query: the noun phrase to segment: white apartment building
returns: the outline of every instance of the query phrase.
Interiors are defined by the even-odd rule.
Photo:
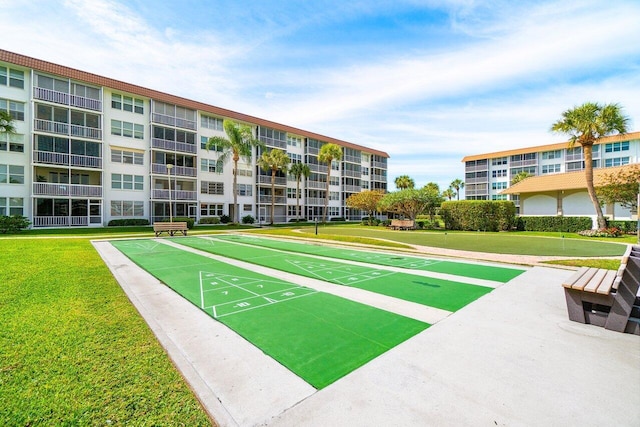
[[[577,144],[572,148],[568,148],[568,142],[559,143],[469,156],[462,159],[465,164],[465,199],[470,200],[512,200],[519,206],[519,194],[504,194],[504,190],[508,189],[513,178],[520,172],[526,172],[534,176],[545,176],[559,174],[566,174],[584,170],[584,160],[581,146]],[[640,163],[640,131],[603,138],[593,146],[593,165],[595,169],[604,168],[612,168],[631,164]],[[562,176],[558,176],[558,180],[543,180],[542,184],[561,181]],[[539,190],[553,191],[557,188],[540,188]]]
[[[359,220],[362,212],[347,209],[344,202],[351,194],[370,189],[387,189],[387,153],[221,108],[6,51],[0,49],[0,108],[9,112],[14,120],[16,134],[0,134],[0,215],[25,215],[32,223],[32,227],[103,226],[113,219],[140,218],[152,222],[168,218],[170,201],[173,216],[186,216],[197,219],[227,215],[234,219],[232,162],[218,162],[219,151],[205,149],[205,144],[212,135],[226,137],[221,123],[227,118],[252,127],[254,133],[267,147],[285,150],[292,162],[304,162],[311,168],[311,177],[301,182],[300,213],[296,212],[296,180],[279,171],[275,185],[275,194],[271,194],[271,175],[255,166],[260,150],[255,151],[250,162],[240,162],[238,169],[238,204],[241,217],[250,215],[264,223],[269,220],[271,200],[275,196],[275,222],[285,222],[300,216],[308,219],[321,218],[324,209],[327,175],[330,179],[328,216]],[[336,143],[343,148],[342,161],[332,163],[329,176],[327,166],[318,161],[319,149],[326,143]]]

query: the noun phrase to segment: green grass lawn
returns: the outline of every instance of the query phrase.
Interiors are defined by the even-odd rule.
[[[576,235],[565,233],[563,238],[559,233],[552,233],[531,235],[527,233],[514,232],[508,233],[472,232],[463,232],[395,231],[380,227],[350,226],[319,226],[317,237],[323,239],[332,239],[349,241],[349,238],[389,240],[399,243],[428,246],[459,250],[494,253],[545,256],[588,257],[622,256],[626,248],[621,243],[633,243],[637,240],[635,236],[629,236],[621,238],[602,240],[580,238]],[[316,238],[315,229],[311,227],[303,227],[296,231],[291,229],[269,230],[261,231],[264,233]]]
[[[118,424],[141,425],[212,425],[210,420],[144,321],[134,308],[86,238],[64,239],[0,239],[0,391],[0,425],[101,425]]]

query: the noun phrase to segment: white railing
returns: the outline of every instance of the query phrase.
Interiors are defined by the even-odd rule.
[[[188,129],[195,130],[197,129],[197,125],[195,121],[190,120],[181,118],[177,118],[175,119],[176,123],[176,126],[179,127]]]
[[[262,195],[264,196],[259,196],[259,203],[262,204],[270,204],[272,200],[272,196],[266,196]],[[284,196],[276,196],[275,199],[275,203],[278,204],[286,204],[287,198]]]
[[[33,216],[33,227],[46,227],[65,226],[69,225],[70,221],[68,216]]]
[[[34,151],[35,158],[34,161],[36,163],[40,163],[62,165],[69,165],[69,154],[43,151]]]
[[[102,129],[88,127],[77,125],[71,124],[71,135],[93,139],[102,139]]]
[[[275,185],[284,186],[282,185],[286,186],[287,182],[287,181],[286,177],[275,177]],[[259,183],[264,184],[271,184],[271,176],[267,176],[261,175],[259,177]]]
[[[69,184],[49,183],[33,183],[33,195],[56,196],[72,196],[95,197],[102,197],[102,186],[90,185]]]
[[[102,168],[102,157],[95,157],[82,155],[70,154],[70,165],[73,166],[92,168]]]
[[[152,121],[156,123],[164,124],[168,125],[175,126],[175,117],[169,116],[162,114],[157,113],[153,113],[152,116]]]
[[[325,201],[325,199],[323,198],[316,198],[308,197],[306,203],[308,205],[324,205]]]
[[[34,98],[64,105],[69,105],[85,109],[97,111],[102,111],[102,101],[94,99],[66,93],[44,88],[34,87]]]
[[[537,159],[530,159],[526,160],[516,161],[512,161],[509,163],[509,167],[514,168],[512,167],[530,166],[537,165]]]
[[[325,182],[311,181],[307,181],[307,188],[318,189],[326,189],[326,184]]]
[[[343,158],[344,161],[352,163],[360,164],[361,162],[361,156],[357,156],[345,155]]]
[[[346,170],[346,169],[342,171],[343,176],[345,176],[359,178],[361,177],[361,171]]]
[[[386,182],[387,178],[386,176],[382,175],[372,174],[371,176],[373,181],[382,181]]]
[[[197,170],[196,168],[180,166],[174,166],[171,173],[171,176],[182,176],[193,177],[197,176]],[[167,175],[167,169],[166,164],[160,164],[152,163],[152,173],[159,174]]]
[[[43,131],[53,133],[67,135],[69,134],[69,127],[68,123],[53,122],[53,121],[39,119],[35,119],[34,124],[35,129],[39,131]]]
[[[387,164],[386,162],[382,162],[374,161],[372,165],[373,167],[378,168],[385,169],[387,168]]]
[[[171,200],[197,200],[197,192],[193,191],[179,190],[171,190]],[[169,189],[153,189],[153,199],[169,200]]]
[[[75,95],[70,95],[70,105],[81,108],[97,111],[102,111],[102,101],[98,100]]]
[[[474,178],[466,178],[465,181],[466,184],[483,183],[485,183],[489,181],[488,177],[478,177]]]
[[[328,169],[328,166],[324,165],[314,164],[308,164],[309,167],[312,172],[327,173]]]
[[[479,165],[475,165],[473,166],[466,166],[465,168],[465,172],[469,172],[484,171],[488,170],[488,165],[483,165],[477,166]]]
[[[197,153],[197,145],[193,144],[178,142],[156,138],[152,138],[152,147],[172,151],[176,151],[188,153]]]
[[[344,185],[343,190],[347,192],[358,193],[361,191],[361,186],[348,185]]]
[[[319,154],[319,149],[314,147],[307,146],[306,149],[306,154],[312,154],[316,155]]]

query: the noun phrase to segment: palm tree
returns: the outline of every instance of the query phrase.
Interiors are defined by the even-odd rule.
[[[457,200],[459,200],[460,194],[460,190],[464,188],[464,183],[465,182],[460,179],[456,179],[451,182],[450,187],[450,188],[455,190],[457,198]]]
[[[615,103],[603,105],[591,102],[587,102],[582,105],[577,106],[562,113],[562,119],[552,124],[551,131],[570,135],[569,148],[573,148],[576,142],[582,146],[585,165],[585,175],[588,193],[595,209],[599,228],[606,228],[606,222],[594,188],[592,155],[593,145],[603,137],[614,134],[627,132],[629,118],[622,113],[622,107]]]
[[[271,213],[270,224],[273,225],[274,221],[275,199],[275,178],[277,171],[286,169],[290,161],[290,159],[284,151],[277,149],[271,149],[271,150],[263,152],[261,156],[258,160],[258,166],[265,171],[271,171]]]
[[[327,173],[326,190],[325,206],[323,216],[323,222],[326,222],[327,213],[328,209],[330,176],[331,170],[331,165],[333,160],[338,160],[338,161],[342,159],[342,151],[341,147],[336,144],[330,143],[322,146],[319,153],[318,158],[319,162],[327,163],[328,167]]]
[[[414,180],[407,175],[403,175],[396,177],[394,182],[396,186],[399,190],[407,189],[416,187],[415,186],[415,184]]]
[[[234,218],[234,223],[239,223],[239,211],[237,201],[237,172],[239,159],[243,158],[250,162],[254,147],[262,146],[261,142],[253,136],[251,126],[238,124],[231,120],[225,119],[223,122],[223,127],[228,139],[216,136],[208,139],[206,146],[206,150],[217,147],[223,151],[217,160],[222,164],[231,156],[233,163],[233,190]]]
[[[450,201],[456,194],[456,193],[452,188],[448,188],[442,192],[442,196],[446,198]]]
[[[529,172],[525,171],[520,171],[522,172],[518,172],[511,180],[510,185],[514,185],[517,183],[522,181],[527,178],[532,176]]]
[[[310,175],[311,171],[308,165],[301,163],[295,163],[291,165],[289,170],[289,174],[295,178],[297,182],[296,195],[297,202],[296,213],[296,218],[299,222],[299,216],[300,208],[299,210],[300,192],[300,182],[303,176],[306,180]]]
[[[0,110],[0,134],[8,133],[7,134],[15,133],[16,130],[13,124],[13,118],[10,113],[4,110]]]

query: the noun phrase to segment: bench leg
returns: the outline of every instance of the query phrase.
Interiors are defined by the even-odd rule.
[[[586,323],[582,301],[580,296],[580,292],[565,288],[565,294],[566,300],[569,319],[576,322],[582,323]]]

